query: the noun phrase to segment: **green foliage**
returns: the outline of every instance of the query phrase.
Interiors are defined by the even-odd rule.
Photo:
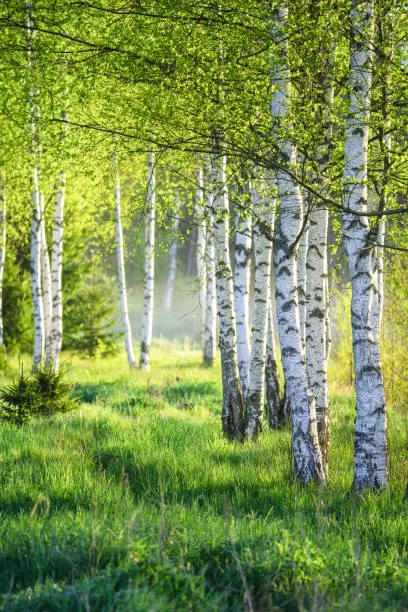
[[[84,402],[81,409],[52,420],[38,420],[33,427],[13,428],[7,423],[1,424],[0,487],[0,609],[11,611],[52,610],[56,612],[114,610],[119,612],[204,610],[243,612],[246,608],[244,578],[254,610],[345,610],[387,612],[407,609],[408,566],[407,546],[408,518],[403,499],[406,474],[406,433],[403,419],[391,411],[388,434],[392,455],[390,490],[371,494],[350,495],[352,474],[354,397],[342,395],[331,398],[333,425],[329,489],[293,486],[290,465],[290,429],[262,433],[258,444],[231,445],[221,436],[219,424],[222,395],[220,370],[200,367],[200,353],[174,343],[156,343],[152,352],[155,377],[136,371],[130,377],[125,357],[96,360],[71,358],[71,367]]]
[[[50,416],[57,413],[64,413],[73,408],[76,403],[70,398],[71,386],[67,381],[63,368],[55,373],[50,365],[40,368],[36,368],[30,376],[25,375],[22,366],[17,379],[0,389],[0,417],[4,420],[21,426],[32,417],[41,416]]]
[[[113,297],[116,293],[111,279],[104,277],[96,279],[92,277],[89,283],[81,283],[76,292],[71,293],[67,300],[64,315],[64,348],[79,353],[84,353],[91,357],[112,355],[115,351],[121,334],[113,329],[116,323],[114,318],[117,312],[117,304]]]

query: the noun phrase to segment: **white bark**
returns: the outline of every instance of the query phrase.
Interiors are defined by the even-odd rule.
[[[272,302],[270,302],[268,310],[268,322],[266,360],[265,369],[266,399],[268,422],[270,429],[278,429],[284,420],[282,413],[282,402],[280,396],[280,388],[277,363],[276,345],[274,325],[274,318],[272,306]]]
[[[51,351],[51,359],[53,370],[58,372],[60,356],[62,345],[63,319],[62,282],[63,242],[63,229],[66,174],[61,170],[60,175],[55,187],[55,196],[53,216],[52,244],[51,255],[51,277],[52,299]]]
[[[30,260],[31,290],[33,305],[34,333],[33,366],[37,367],[41,366],[43,360],[45,344],[44,315],[44,309],[42,296],[41,277],[41,210],[39,180],[39,170],[40,144],[38,130],[38,124],[40,116],[38,101],[38,90],[35,84],[34,67],[33,59],[34,51],[35,31],[32,29],[34,25],[31,3],[25,2],[25,9],[27,17],[26,40],[27,70],[27,85],[28,91],[27,102],[29,117],[31,164],[32,187],[31,192],[31,211]]]
[[[196,192],[195,207],[197,227],[196,256],[196,261],[197,275],[199,286],[199,305],[201,328],[201,345],[204,352],[205,340],[206,302],[207,283],[205,266],[206,244],[206,222],[204,212],[204,193],[203,168],[199,164],[196,174]]]
[[[215,257],[214,228],[214,215],[210,209],[207,215],[207,227],[206,238],[205,261],[206,289],[205,316],[204,338],[203,351],[203,360],[206,365],[211,366],[214,364],[216,353],[216,329],[217,307],[216,280]]]
[[[38,183],[38,168],[34,165],[32,180],[31,204],[32,210],[30,258],[31,290],[33,304],[34,326],[34,339],[33,366],[38,368],[42,364],[44,355],[45,341],[44,311],[41,280],[41,221],[40,198]]]
[[[237,343],[234,301],[233,280],[229,249],[229,213],[228,196],[226,184],[226,158],[217,149],[212,156],[212,179],[211,184],[214,213],[214,233],[217,273],[216,271],[217,304],[220,326],[219,343],[221,356],[223,391],[223,398],[222,421],[224,434],[232,439],[242,440],[244,430],[244,423],[243,419],[244,407],[237,360]]]
[[[274,211],[269,200],[262,191],[266,189],[261,181],[254,179],[251,193],[254,220],[253,229],[254,254],[255,260],[254,299],[252,330],[252,339],[248,381],[248,388],[246,399],[247,418],[245,431],[246,437],[253,439],[257,438],[262,429],[262,424],[265,395],[265,372],[268,320],[270,301],[271,258],[272,254],[272,228],[274,220]]]
[[[142,332],[140,356],[139,365],[140,369],[149,369],[150,346],[152,337],[153,319],[154,289],[154,260],[155,238],[155,201],[156,197],[155,176],[155,157],[152,151],[148,156],[148,174],[147,197],[147,209],[145,227],[145,257],[144,280],[144,308]]]
[[[328,209],[318,207],[311,211],[309,219],[309,229],[307,259],[307,301],[306,324],[306,364],[309,383],[315,398],[317,425],[323,464],[327,478],[330,441],[330,429],[327,374],[327,333],[328,317],[327,310],[328,306],[327,285],[328,272],[327,249]]]
[[[121,214],[121,199],[119,166],[116,152],[114,152],[112,157],[114,178],[115,223],[117,262],[117,267],[121,309],[121,316],[124,333],[125,345],[129,367],[134,368],[136,363],[133,348],[131,327],[129,315],[125,268],[123,234]]]
[[[265,375],[266,401],[268,422],[270,429],[277,429],[283,423],[282,406],[280,395],[280,386],[278,373],[275,330],[274,310],[273,305],[275,301],[271,290],[269,304],[267,305],[268,311],[267,343],[266,352]],[[271,215],[271,233],[274,238],[275,232],[275,220],[277,203],[275,193],[272,198]],[[271,278],[272,280],[273,248],[271,254]]]
[[[302,227],[303,205],[301,193],[299,187],[285,170],[280,168],[277,172],[277,181],[280,200],[280,206],[275,246],[276,292],[276,299],[282,362],[292,414],[292,441],[295,478],[305,484],[313,480],[324,483],[325,479],[317,431],[315,405],[313,395],[309,387],[303,353],[298,297],[297,249],[294,245]],[[290,73],[288,67],[284,64],[274,68],[272,76],[277,87],[272,99],[272,114],[278,127],[288,110]],[[274,38],[280,45],[286,59],[288,51],[283,30],[284,21],[287,16],[287,9],[277,8],[277,21],[273,33]],[[284,163],[293,163],[295,153],[293,144],[278,132],[277,141],[280,157]]]
[[[238,208],[236,212],[235,224],[236,228],[235,239],[234,293],[236,317],[237,349],[238,364],[240,376],[242,392],[245,401],[248,388],[249,366],[251,351],[251,338],[249,314],[249,299],[251,268],[251,255],[252,249],[251,226],[252,225],[250,211],[245,214],[245,211],[240,210],[239,205],[244,207],[245,203],[243,200],[244,190],[238,187]]]
[[[45,352],[45,364],[49,365],[51,361],[52,351],[52,298],[51,275],[50,259],[49,254],[46,237],[45,222],[45,214],[44,197],[42,193],[40,195],[40,207],[41,219],[40,223],[41,241],[41,277],[43,301],[44,315]]]
[[[3,280],[6,251],[6,189],[4,179],[0,172],[0,347],[4,344],[3,312]]]
[[[354,27],[354,36],[350,63],[349,94],[350,107],[346,135],[344,181],[344,205],[364,216],[358,216],[348,212],[343,213],[343,238],[349,262],[352,290],[351,312],[357,404],[353,487],[357,490],[386,487],[388,478],[387,467],[387,426],[384,391],[380,358],[378,335],[372,320],[373,303],[377,298],[376,280],[373,274],[373,259],[376,250],[369,244],[370,230],[368,219],[364,214],[367,209],[367,167],[369,131],[368,127],[372,61],[372,53],[369,41],[372,35],[373,15],[372,2],[354,2],[351,11],[351,21]]]
[[[176,207],[173,225],[173,238],[169,248],[168,255],[169,262],[168,263],[168,272],[163,303],[166,311],[171,311],[173,300],[174,289],[177,267],[177,259],[178,241],[177,234],[179,226],[179,198],[177,194],[176,199]]]
[[[298,294],[299,306],[300,326],[302,341],[302,346],[305,353],[306,350],[306,322],[307,300],[307,283],[308,279],[307,268],[307,255],[309,236],[309,222],[307,222],[299,241],[298,264]]]

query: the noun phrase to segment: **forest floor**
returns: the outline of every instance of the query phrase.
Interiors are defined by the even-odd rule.
[[[66,357],[69,376],[75,382],[79,408],[66,415],[32,422],[19,428],[6,424],[0,424],[0,610],[100,611],[261,610],[408,610],[408,504],[403,501],[407,467],[407,434],[402,416],[390,413],[391,484],[387,492],[351,495],[354,406],[353,396],[331,396],[332,440],[329,487],[325,490],[313,486],[303,489],[292,484],[290,430],[263,433],[258,444],[231,444],[222,438],[220,420],[221,392],[219,367],[211,369],[201,366],[199,352],[183,345],[159,342],[153,346],[151,373],[129,373],[123,358],[90,361]]]

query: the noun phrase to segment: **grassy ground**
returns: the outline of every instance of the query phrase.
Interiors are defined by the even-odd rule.
[[[129,373],[123,359],[91,361],[71,360],[68,364],[81,403],[78,410],[51,420],[39,420],[18,428],[2,423],[0,451],[0,610],[115,610],[126,611],[225,610],[408,610],[408,507],[403,501],[407,457],[406,434],[402,417],[390,414],[391,486],[387,492],[359,497],[349,494],[352,476],[353,399],[349,397],[332,396],[333,434],[329,488],[299,488],[292,483],[289,431],[265,432],[258,444],[231,445],[220,436],[220,371],[201,368],[199,353],[185,346],[161,342],[154,347],[151,373]]]

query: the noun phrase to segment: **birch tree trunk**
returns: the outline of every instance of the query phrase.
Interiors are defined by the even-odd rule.
[[[245,401],[248,388],[249,366],[251,351],[251,339],[249,315],[249,296],[250,286],[252,241],[251,234],[251,214],[247,214],[238,207],[236,214],[235,227],[236,225],[235,242],[234,296],[235,301],[237,344],[237,354],[241,385],[243,396]],[[240,187],[238,190],[238,199],[243,201],[244,190]],[[238,201],[238,205],[244,206],[244,202]]]
[[[252,340],[246,401],[247,418],[246,423],[246,437],[253,439],[257,438],[262,429],[262,424],[265,394],[265,368],[269,309],[270,303],[270,290],[272,243],[272,227],[274,220],[274,212],[269,201],[262,192],[266,186],[261,184],[261,192],[257,188],[257,180],[254,180],[251,194],[252,198],[254,222],[253,233],[255,264],[254,295],[254,303],[252,333]]]
[[[276,299],[282,362],[292,414],[292,443],[294,459],[294,473],[297,480],[304,484],[314,480],[323,483],[325,479],[318,439],[314,398],[308,384],[302,342],[298,297],[297,249],[294,245],[302,227],[303,209],[302,197],[299,187],[285,170],[281,168],[277,172],[277,182],[280,200],[280,206],[275,245]],[[287,16],[287,9],[280,7],[276,10],[277,18],[273,33],[275,41],[279,44],[285,59],[280,66],[274,67],[272,77],[277,88],[272,100],[272,114],[278,128],[288,112],[290,72],[287,66],[288,49],[283,30],[284,22]],[[293,145],[289,140],[285,140],[279,130],[277,136],[277,145],[281,159],[286,163],[294,163],[295,153]]]
[[[152,336],[153,320],[154,288],[154,259],[155,237],[155,163],[154,152],[148,154],[148,175],[147,198],[147,210],[145,230],[145,258],[144,281],[144,309],[141,345],[139,365],[140,369],[149,369],[149,353]]]
[[[0,172],[0,245],[0,346],[4,345],[3,309],[3,281],[6,252],[6,188],[4,178]]]
[[[276,347],[274,314],[272,288],[270,294],[269,304],[267,304],[268,312],[267,343],[266,352],[265,375],[266,401],[268,422],[270,429],[278,429],[284,420],[282,412],[282,405],[280,395],[280,386],[278,373]],[[274,237],[275,229],[275,221],[277,201],[274,194],[272,198],[271,215],[271,233]],[[273,248],[271,254],[271,277],[272,279]]]
[[[307,299],[306,322],[306,361],[308,380],[315,398],[317,425],[320,446],[326,478],[328,474],[328,458],[330,443],[330,425],[327,372],[327,333],[328,317],[327,310],[328,306],[327,285],[328,272],[327,251],[328,209],[318,207],[311,211],[309,218],[309,229],[307,259]]]
[[[226,184],[226,157],[220,153],[217,146],[212,159],[212,178],[211,185],[214,213],[214,235],[217,270],[216,274],[217,304],[220,326],[219,343],[221,355],[223,394],[222,423],[224,434],[231,439],[242,440],[244,432],[244,407],[237,360],[237,342],[234,301],[233,280],[229,249],[229,213],[228,196]]]
[[[280,388],[277,363],[276,344],[274,326],[274,318],[272,306],[272,302],[270,302],[268,310],[268,320],[267,343],[265,371],[266,391],[266,402],[267,408],[268,424],[271,429],[278,429],[284,420],[282,409],[282,402],[280,396]]]
[[[212,191],[208,189],[208,207],[206,223],[206,237],[205,260],[206,290],[205,315],[203,358],[204,364],[211,366],[214,364],[216,353],[216,329],[217,307],[216,280],[215,246],[214,239],[214,215],[212,211]]]
[[[303,350],[306,352],[306,324],[307,302],[307,284],[308,280],[307,257],[309,238],[309,222],[307,222],[299,241],[298,264],[298,294],[299,306],[300,326]],[[302,199],[304,198],[304,194],[302,194]]]
[[[123,233],[121,215],[121,198],[119,165],[115,150],[112,156],[114,179],[115,222],[116,245],[117,257],[117,266],[119,286],[122,324],[124,331],[125,346],[127,355],[128,363],[130,368],[135,368],[135,358],[133,348],[131,327],[129,315],[127,291],[125,270],[124,255]]]
[[[60,355],[62,347],[63,331],[63,296],[62,281],[63,247],[64,212],[66,181],[66,175],[64,170],[61,170],[55,185],[55,195],[53,215],[52,241],[51,250],[51,279],[52,301],[51,344],[51,360],[53,370],[57,372],[59,369]],[[65,143],[68,129],[68,88],[65,88],[61,114],[61,118],[63,121],[61,132],[62,149]],[[61,66],[61,79],[65,80],[66,63]]]
[[[46,237],[45,222],[45,214],[44,197],[42,193],[40,195],[40,206],[41,218],[40,222],[41,242],[41,278],[43,299],[44,315],[45,352],[45,364],[50,365],[52,354],[52,298],[51,275],[50,259],[49,254]]]
[[[169,248],[168,255],[169,259],[168,268],[168,272],[164,297],[164,307],[166,311],[170,312],[172,307],[173,298],[177,267],[177,255],[178,243],[177,234],[179,226],[179,210],[177,206],[173,224],[173,238]],[[179,199],[177,195],[176,199],[177,205],[179,200]]]
[[[373,2],[359,2],[353,0],[351,18],[353,33],[349,83],[350,89],[349,98],[350,106],[346,134],[344,180],[344,206],[364,215],[358,216],[346,210],[343,215],[343,238],[349,262],[352,290],[351,312],[357,408],[356,421],[353,488],[357,490],[386,487],[388,478],[387,461],[387,426],[384,391],[377,330],[373,327],[372,310],[378,289],[373,272],[374,247],[370,243],[370,228],[368,219],[364,214],[367,210],[367,196],[368,128],[372,62],[371,40],[373,29]]]
[[[206,312],[206,295],[207,289],[206,266],[205,260],[206,254],[206,221],[204,211],[204,187],[203,168],[201,164],[197,167],[196,176],[196,189],[195,208],[197,224],[196,259],[197,276],[199,285],[199,304],[201,328],[201,345],[204,356],[205,338]]]
[[[43,361],[45,344],[44,311],[41,282],[41,210],[39,180],[40,141],[38,131],[38,124],[40,115],[38,103],[38,90],[35,83],[34,56],[34,50],[35,34],[31,3],[26,1],[25,5],[27,29],[26,33],[27,77],[27,87],[28,91],[27,100],[29,119],[29,127],[31,139],[30,147],[31,159],[31,179],[32,183],[31,194],[31,213],[30,260],[31,291],[33,304],[34,336],[33,361],[33,367],[40,367]]]
[[[52,245],[51,254],[51,277],[52,299],[51,357],[52,365],[54,371],[59,371],[59,363],[62,344],[63,320],[62,283],[63,240],[64,203],[65,199],[65,191],[66,177],[65,172],[61,171],[57,182],[55,186],[55,198],[53,216]]]

